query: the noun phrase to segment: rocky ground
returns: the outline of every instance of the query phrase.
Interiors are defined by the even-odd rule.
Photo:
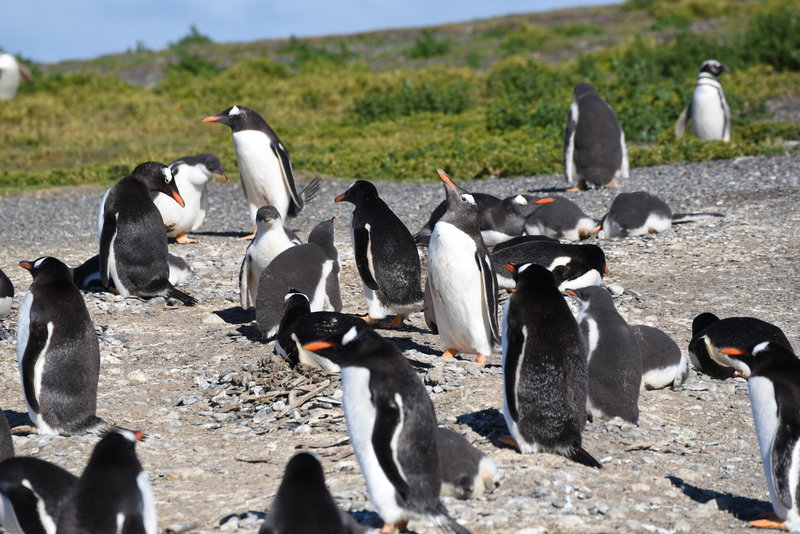
[[[246,245],[236,238],[250,228],[238,185],[213,183],[210,188],[210,212],[195,245],[171,245],[171,250],[187,259],[196,275],[182,288],[201,301],[194,309],[172,305],[159,298],[147,302],[93,293],[84,297],[99,334],[102,358],[97,414],[116,424],[144,431],[150,436],[137,449],[153,483],[162,532],[255,532],[277,489],[285,462],[300,449],[314,452],[321,458],[329,486],[339,505],[363,521],[378,524],[348,439],[340,403],[342,394],[337,375],[305,374],[290,369],[256,338],[253,313],[239,309],[237,271]],[[441,360],[437,338],[426,330],[421,314],[414,314],[401,330],[385,333],[401,346],[430,391],[440,423],[459,431],[496,460],[503,473],[494,492],[475,501],[444,500],[452,515],[476,533],[744,531],[745,520],[770,509],[749,407],[746,383],[740,379],[717,381],[692,373],[678,390],[642,391],[640,425],[598,420],[586,426],[583,446],[604,464],[604,470],[589,469],[552,454],[522,455],[495,443],[503,433],[500,354],[483,370],[467,360]],[[795,346],[800,346],[796,315],[800,306],[797,261],[800,155],[635,169],[624,190],[647,190],[662,197],[677,211],[722,211],[727,217],[683,225],[661,235],[598,242],[606,251],[610,272],[605,283],[616,284],[618,308],[630,323],[646,323],[665,330],[685,349],[690,338],[691,320],[700,312],[711,311],[721,316],[752,315],[781,326]],[[96,211],[102,190],[80,188],[0,198],[1,265],[19,292],[11,317],[0,320],[0,401],[13,427],[27,422],[15,358],[16,309],[31,279],[16,263],[51,254],[74,266],[97,252]],[[303,237],[318,221],[336,214],[345,312],[364,312],[364,302],[346,230],[351,206],[332,202],[349,182],[325,180],[316,199],[291,224]],[[20,435],[13,438],[18,454],[42,457],[79,474],[97,438]],[[414,232],[444,195],[441,184],[378,184],[379,192]],[[468,188],[501,196],[524,191],[550,191],[563,185],[559,176],[546,176],[468,183]],[[594,191],[571,195],[588,214],[600,218],[616,192]],[[418,533],[433,530],[427,524],[411,524]]]

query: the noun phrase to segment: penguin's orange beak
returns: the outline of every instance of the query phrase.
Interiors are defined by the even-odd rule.
[[[536,204],[546,204],[551,203],[555,201],[555,199],[551,198],[541,198],[535,201]]]
[[[597,225],[592,231],[592,233],[598,233],[602,228],[602,226],[601,225]]]
[[[182,207],[184,207],[185,203],[179,192],[176,189],[172,191],[172,196],[175,201]]]
[[[33,262],[25,261],[21,261],[20,263],[19,261],[19,266],[29,271],[32,270],[33,266]]]
[[[303,345],[303,349],[310,351],[314,351],[332,347],[334,346],[334,344],[326,341],[316,341]]]
[[[719,352],[729,355],[735,356],[739,356],[743,354],[743,353],[744,352],[739,349],[735,348],[721,348],[723,349],[719,349]]]
[[[574,290],[570,289],[566,289],[565,292],[569,295],[575,297],[577,297],[577,294]]]
[[[211,122],[215,122],[220,120],[224,117],[218,116],[210,116],[202,119],[202,122],[207,122],[205,123]]]
[[[445,172],[441,169],[437,169],[437,172],[441,180],[456,193],[458,194],[459,193],[455,185]]]
[[[608,267],[604,267],[603,272],[605,275],[609,274],[610,271],[609,271]]]
[[[516,269],[514,264],[504,264],[503,267],[506,270],[510,272],[514,273]]]
[[[341,194],[337,196],[336,196],[334,200],[335,203],[341,202],[346,200],[346,194]]]
[[[135,433],[134,431],[134,440],[137,441],[143,441],[145,437],[145,435],[144,433],[140,431],[136,431]]]
[[[220,173],[215,173],[215,177],[216,176],[221,180],[224,182],[229,182],[229,180],[224,174]]]

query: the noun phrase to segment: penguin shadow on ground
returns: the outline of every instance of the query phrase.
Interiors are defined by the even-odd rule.
[[[269,341],[265,341],[258,329],[256,324],[243,324],[236,329],[240,333],[247,339],[252,342],[259,343],[263,343],[265,344]]]
[[[701,504],[705,504],[713,500],[719,510],[729,513],[739,520],[751,520],[755,519],[761,515],[772,512],[772,506],[769,502],[735,495],[728,493],[721,493],[714,490],[700,488],[687,483],[681,478],[674,476],[665,477],[677,488],[681,490],[684,494],[694,501]]]
[[[192,232],[187,236],[200,236],[223,237],[231,237],[240,238],[250,235],[246,232],[228,231],[203,231],[201,232]],[[174,244],[175,242],[174,238],[170,238],[170,244]],[[243,249],[246,248],[246,244],[247,243],[243,244]]]
[[[528,193],[539,194],[562,194],[567,192],[567,189],[563,187],[542,187],[544,188],[530,189],[527,190]]]
[[[439,353],[430,347],[419,343],[410,337],[397,336],[399,337],[386,337],[389,339],[403,352],[410,351],[417,351],[423,354],[434,356],[438,356]],[[432,365],[414,360],[411,360],[413,365],[422,368],[429,368],[433,367]]]
[[[497,445],[499,439],[509,434],[505,420],[501,412],[495,408],[489,408],[479,411],[460,415],[456,417],[457,422],[468,426],[477,433],[492,442],[494,445],[502,448],[505,445]]]
[[[212,312],[228,324],[243,324],[252,323],[255,319],[255,308],[244,310],[238,306]]]

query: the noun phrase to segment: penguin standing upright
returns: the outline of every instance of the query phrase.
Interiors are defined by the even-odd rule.
[[[241,177],[241,183],[249,209],[251,220],[255,220],[258,208],[264,205],[273,205],[278,211],[282,219],[297,216],[303,208],[305,202],[312,198],[319,186],[319,179],[310,182],[302,193],[298,193],[288,151],[275,133],[261,116],[252,109],[242,106],[233,106],[217,114],[204,118],[202,122],[217,122],[231,127],[233,142]],[[253,234],[246,237],[252,239],[255,235],[255,227]]]
[[[108,424],[95,415],[100,363],[99,343],[82,295],[73,282],[70,270],[63,262],[51,257],[43,257],[33,261],[22,261],[19,265],[32,273],[33,281],[20,306],[17,328],[17,356],[24,394],[30,418],[40,434],[75,434],[99,430]]]
[[[566,292],[577,299],[581,307],[576,318],[588,348],[587,407],[592,416],[600,418],[612,418],[618,416],[627,421],[637,424],[639,416],[638,400],[642,381],[642,359],[639,345],[633,330],[616,310],[611,293],[597,285],[573,290],[569,288]]]
[[[578,325],[556,285],[552,273],[542,266],[531,264],[509,266],[517,281],[517,288],[506,303],[503,318],[503,414],[512,438],[504,440],[523,453],[550,452],[564,456],[576,462],[592,467],[603,467],[582,446],[581,433],[586,423],[587,375],[586,350]]]
[[[186,236],[186,232],[198,229],[204,220],[208,208],[207,189],[206,183],[211,176],[216,176],[223,181],[228,181],[219,158],[212,154],[203,153],[193,156],[187,156],[174,161],[168,165],[174,177],[176,187],[180,190],[185,206],[177,205],[172,197],[163,193],[151,193],[151,197],[162,216],[168,237],[175,237],[177,243],[183,244],[199,242]]]
[[[399,532],[412,519],[426,519],[445,529],[461,534],[469,532],[450,517],[440,499],[441,481],[440,462],[435,435],[436,421],[433,405],[419,377],[397,347],[374,332],[365,322],[341,334],[306,344],[305,349],[317,352],[340,365],[345,417],[352,446],[367,484],[370,499],[385,522],[384,532]]]
[[[99,216],[100,256],[100,272],[102,284],[108,288],[112,280],[116,290],[122,295],[149,298],[160,296],[176,299],[188,306],[196,304],[197,300],[174,287],[169,280],[168,246],[162,216],[150,197],[151,193],[162,192],[171,196],[182,207],[184,202],[176,186],[170,168],[158,162],[147,162],[139,165],[126,177],[117,182],[102,198]]]
[[[154,497],[147,473],[138,460],[135,450],[135,443],[144,439],[144,433],[125,430],[119,430],[106,434],[96,445],[89,460],[59,518],[57,532],[61,534],[96,533],[128,533],[157,534],[157,519]]]
[[[476,354],[476,364],[483,366],[498,338],[497,315],[497,281],[493,271],[491,258],[479,231],[477,206],[471,193],[456,185],[441,168],[438,172],[446,192],[447,210],[434,227],[429,243],[428,260],[428,275],[425,292],[425,317],[428,328],[439,334],[444,350],[443,357],[453,357],[459,352]]]
[[[573,102],[569,110],[564,140],[564,160],[566,182],[577,185],[571,190],[602,187],[620,187],[620,180],[629,178],[629,164],[624,134],[611,107],[602,99],[595,88],[589,83],[583,82],[576,85],[573,92]]]
[[[375,323],[391,314],[397,315],[387,326],[395,327],[401,324],[405,315],[423,309],[423,293],[421,287],[421,270],[419,256],[413,238],[407,228],[380,197],[376,188],[372,183],[364,180],[357,180],[350,185],[346,191],[335,198],[335,202],[347,201],[355,205],[351,220],[350,230],[356,264],[362,281],[369,311],[364,319],[369,323]]]
[[[675,130],[676,137],[681,137],[686,129],[687,122],[691,122],[692,130],[697,139],[730,141],[731,133],[731,112],[724,95],[722,87],[717,78],[724,72],[729,70],[726,65],[714,59],[710,59],[702,63],[690,104],[681,113],[676,123]]]
[[[0,100],[9,100],[16,96],[20,83],[21,79],[25,79],[29,83],[33,83],[33,78],[30,70],[23,64],[17,61],[16,57],[12,54],[0,52]]]
[[[558,239],[570,241],[577,241],[587,239],[591,236],[595,224],[594,220],[584,213],[582,209],[575,203],[563,196],[552,196],[551,202],[542,204],[528,216],[525,222],[525,233],[529,235],[542,235]]]
[[[10,312],[14,295],[14,288],[12,282],[4,272],[0,269],[0,318],[7,316]]]
[[[667,386],[678,387],[684,382],[688,375],[688,359],[681,351],[676,342],[668,335],[660,329],[645,325],[632,325],[631,327],[638,341],[642,357],[642,386],[648,389],[659,389]]]

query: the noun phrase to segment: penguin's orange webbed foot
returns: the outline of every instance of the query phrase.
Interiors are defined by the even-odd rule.
[[[254,232],[246,236],[241,237],[237,238],[241,240],[245,240],[249,241],[253,240],[256,234]]]
[[[179,244],[190,244],[199,243],[198,239],[190,238],[185,234],[187,233],[179,233],[176,237],[176,242]]]
[[[406,314],[396,314],[392,320],[387,322],[383,321],[378,322],[377,325],[382,328],[398,328],[403,322]]]
[[[581,190],[578,186],[572,186],[574,187],[570,187],[564,190],[564,192],[569,193],[582,191]]]
[[[373,318],[368,314],[364,314],[366,315],[357,315],[356,317],[362,320],[368,324],[370,325],[374,325],[378,323],[378,320],[377,320]]]
[[[481,367],[485,366],[487,362],[487,357],[486,355],[478,354],[476,358],[474,363]]]
[[[458,354],[458,350],[456,349],[448,348],[442,353],[441,357],[448,358],[453,358]]]
[[[761,519],[759,520],[751,521],[748,525],[749,527],[760,528],[766,528],[785,531],[788,531],[788,529],[783,521],[767,519]]]
[[[22,435],[37,434],[38,432],[36,427],[32,425],[20,425],[10,429],[10,433],[16,435]]]
[[[501,436],[497,441],[502,444],[510,447],[518,451],[519,451],[519,446],[515,439],[510,435]]]

